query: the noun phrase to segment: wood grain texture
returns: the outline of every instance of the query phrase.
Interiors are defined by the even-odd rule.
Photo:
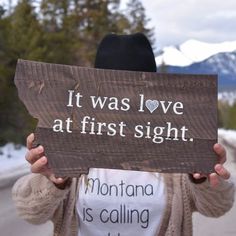
[[[213,149],[213,144],[217,142],[217,77],[213,75],[202,75],[164,74],[141,72],[106,70],[19,60],[16,68],[15,81],[19,96],[32,116],[38,119],[38,123],[35,133],[35,145],[42,144],[45,149],[45,154],[49,160],[49,165],[58,176],[78,176],[82,173],[87,173],[89,167],[111,168],[168,172],[183,172],[187,173],[198,172],[208,173],[212,171],[217,159]],[[188,141],[182,141],[181,132],[178,132],[178,141],[173,140],[176,132],[171,131],[169,140],[166,129],[160,136],[165,140],[161,143],[153,143],[153,134],[145,135],[141,138],[134,138],[135,125],[143,125],[143,132],[149,124],[150,129],[167,126],[167,122],[171,123],[173,127],[179,130],[184,126],[188,128],[185,137]],[[102,126],[101,135],[91,134],[91,124],[86,125],[85,133],[81,133],[82,127],[81,120],[86,116],[92,117],[97,122],[113,123],[118,124],[123,121],[126,125],[124,132],[125,138],[119,135],[107,136],[108,128]],[[129,111],[92,108],[90,96],[115,97],[120,101],[124,98],[130,98]],[[144,105],[144,112],[139,112],[140,94],[144,95],[145,100],[156,100],[160,103],[158,107],[152,114]],[[64,123],[63,132],[53,132],[52,128],[56,118],[65,121],[68,117],[72,120],[71,129],[73,133],[68,133]],[[170,108],[166,114],[161,109],[160,100],[167,103],[172,102],[171,106],[177,102],[183,103],[183,114],[178,115]],[[83,95],[81,99],[82,108],[78,108],[74,98],[72,107],[68,107],[68,90],[73,90],[74,94],[79,93]],[[94,126],[94,133],[98,132],[98,127]],[[193,142],[189,141],[192,137]]]

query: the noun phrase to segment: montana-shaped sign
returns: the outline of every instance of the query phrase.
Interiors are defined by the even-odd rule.
[[[198,75],[166,74],[98,69],[21,60],[18,60],[15,77],[15,81],[20,99],[22,100],[31,116],[39,120],[35,132],[35,145],[43,144],[51,168],[57,176],[78,176],[83,173],[87,173],[90,167],[136,170],[164,172],[176,172],[191,173],[195,172],[206,173],[212,172],[217,159],[212,147],[217,141],[217,77],[213,75]]]

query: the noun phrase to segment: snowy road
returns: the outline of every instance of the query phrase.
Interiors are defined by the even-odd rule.
[[[232,209],[227,213],[223,216],[217,219],[213,218],[204,217],[198,213],[194,213],[193,218],[193,229],[194,235],[192,236],[235,236],[236,234],[236,228],[235,224],[236,214],[236,203],[234,203],[234,205]],[[236,176],[234,176],[233,182],[234,182],[236,186]],[[235,198],[236,200],[236,195]]]
[[[53,234],[49,233],[52,231],[52,225],[53,224],[49,223],[42,225],[36,226],[29,224],[18,217],[14,206],[11,197],[11,187],[6,187],[8,188],[0,189],[0,235],[3,236],[33,236],[31,235],[38,236],[50,236]]]

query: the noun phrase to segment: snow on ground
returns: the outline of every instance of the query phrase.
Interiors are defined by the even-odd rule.
[[[13,181],[17,179],[17,178],[30,172],[29,164],[27,163],[25,159],[25,155],[27,150],[25,146],[19,145],[14,145],[13,143],[9,143],[4,146],[0,148],[0,161],[1,165],[0,170],[0,187],[5,187],[8,183]]]
[[[222,144],[225,148],[227,153],[227,161],[224,165],[227,170],[231,173],[231,179],[236,185],[236,131],[234,130],[232,130],[218,129],[218,142]]]
[[[236,150],[236,130],[232,130],[218,129],[218,136],[226,141],[230,146],[235,148],[235,152]]]
[[[231,106],[233,106],[236,102],[236,91],[232,91],[228,92],[229,91],[225,91],[223,92],[219,92],[218,95],[218,100],[223,102],[226,103],[227,103]]]
[[[14,145],[13,143],[9,143],[2,147],[0,147],[0,155],[1,165],[0,174],[4,172],[9,171],[13,168],[21,167],[21,166],[26,164],[25,158],[24,157],[26,153],[27,150],[26,147],[25,147],[21,145]]]

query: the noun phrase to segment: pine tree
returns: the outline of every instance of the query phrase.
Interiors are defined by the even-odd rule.
[[[69,62],[67,63],[88,66],[92,66],[94,62],[97,47],[102,38],[108,33],[112,33],[125,34],[129,33],[142,32],[146,34],[153,43],[153,29],[149,29],[147,26],[148,20],[145,14],[145,10],[141,2],[137,0],[132,0],[127,6],[126,10],[123,12],[120,11],[120,0],[65,0],[61,1],[55,0],[43,0],[41,4],[41,11],[43,18],[43,23],[46,34],[46,38],[49,54],[47,55],[49,61],[57,60],[57,62]],[[60,51],[63,56],[61,58]]]
[[[226,128],[231,129],[236,129],[236,103],[233,104],[233,105],[229,107],[228,116],[228,120]]]
[[[77,64],[75,61],[74,56],[79,49],[78,45],[78,25],[77,23],[81,20],[79,14],[75,15],[76,6],[72,3],[78,1],[65,0],[61,1],[57,0],[42,0],[40,6],[40,12],[42,25],[44,32],[44,43],[47,53],[45,54],[44,61],[48,62],[66,64]]]
[[[87,0],[81,9],[82,20],[80,28],[81,28],[82,32],[79,36],[80,41],[82,42],[81,53],[86,56],[85,59],[84,64],[92,66],[94,61],[95,56],[97,47],[102,38],[108,33],[117,32],[116,19],[118,14],[117,10],[119,7],[120,2],[116,0],[96,1],[91,1]]]
[[[35,60],[39,59],[43,59],[44,55],[44,47],[43,43],[42,38],[43,33],[40,25],[37,19],[37,16],[31,4],[31,0],[20,0],[11,16],[11,30],[9,38],[11,45],[12,53],[13,53],[12,57],[16,59],[19,58]]]
[[[126,14],[129,20],[129,28],[127,29],[128,33],[142,32],[143,33],[148,37],[151,43],[153,48],[154,48],[155,39],[154,38],[154,28],[149,28],[147,25],[150,20],[150,19],[147,18],[144,6],[140,0],[129,0],[127,4]]]
[[[17,59],[20,58],[34,60],[43,60],[44,51],[41,38],[42,32],[33,9],[29,0],[21,0],[17,5],[12,14],[0,20],[4,26],[1,42],[2,42],[0,59],[1,63],[0,78],[2,83],[7,85],[5,89],[1,84],[1,89],[3,89],[1,96],[1,103],[0,101],[1,111],[0,126],[1,130],[0,135],[0,144],[9,141],[13,141],[17,143],[23,142],[23,139],[28,133],[33,131],[34,122],[19,99],[17,93],[13,80]]]

